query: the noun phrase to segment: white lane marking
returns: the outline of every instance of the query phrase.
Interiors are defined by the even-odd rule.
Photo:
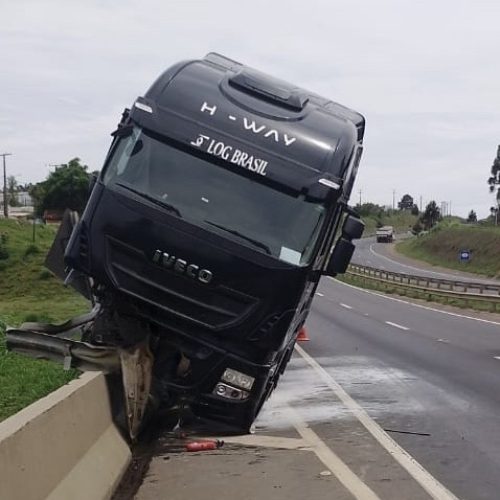
[[[475,321],[487,323],[487,324],[500,325],[500,322],[460,314],[447,311],[441,310],[399,299],[368,290],[337,280],[333,278],[329,278],[332,280],[343,285],[357,290],[365,293],[373,295],[404,304],[438,313],[456,317],[463,318]]]
[[[494,356],[494,359],[500,360],[500,356]]]
[[[435,340],[438,342],[447,343],[449,343],[449,340],[441,338]]]
[[[402,325],[400,325],[396,323],[388,321],[385,321],[385,323],[396,328],[407,331],[409,328]]]
[[[316,292],[316,295],[322,297],[324,297],[324,294],[320,293],[321,292]]]
[[[427,492],[434,500],[457,500],[459,499],[435,478],[418,462],[383,430],[366,412],[333,378],[328,372],[301,347],[296,344],[295,349],[304,359],[318,374],[321,377],[325,384],[329,386],[335,394],[369,432],[383,447]]]
[[[309,446],[316,455],[323,463],[355,498],[361,500],[380,500],[380,498],[332,451],[308,425],[292,407],[288,405],[287,410],[288,417],[303,440],[307,442]]]
[[[352,306],[342,303],[340,303],[340,306],[345,308],[348,309],[352,309]]]

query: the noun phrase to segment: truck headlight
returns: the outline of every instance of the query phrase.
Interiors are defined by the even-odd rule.
[[[251,391],[255,378],[245,374],[229,368],[227,368],[223,374],[221,380],[235,386],[239,387],[248,391]]]

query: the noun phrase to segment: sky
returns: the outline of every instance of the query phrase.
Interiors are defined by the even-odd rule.
[[[408,193],[424,205],[431,200],[451,202],[451,213],[464,216],[474,209],[480,218],[487,216],[495,200],[486,183],[500,140],[500,35],[498,29],[500,6],[499,0],[307,0],[260,0],[154,1],[0,0],[0,153],[13,153],[7,159],[7,171],[22,183],[42,181],[53,166],[78,156],[92,170],[100,169],[122,110],[132,104],[166,68],[180,60],[200,58],[212,50],[329,98],[362,113],[366,119],[365,150],[351,200],[390,205]]]

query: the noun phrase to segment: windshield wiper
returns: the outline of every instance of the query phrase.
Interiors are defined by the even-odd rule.
[[[204,220],[204,222],[236,236],[247,241],[251,243],[255,246],[263,249],[266,253],[271,255],[272,253],[269,247],[265,244],[259,241],[245,235],[234,229],[228,228],[208,220]]]
[[[156,198],[150,195],[125,184],[117,182],[115,184],[128,190],[146,199],[151,202],[168,210],[180,217],[182,216],[179,210],[174,206]]]

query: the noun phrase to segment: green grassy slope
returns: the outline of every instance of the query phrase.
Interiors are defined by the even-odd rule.
[[[10,220],[0,220],[0,241],[5,240],[1,247],[6,249],[9,255],[7,259],[0,259],[0,421],[75,377],[75,372],[64,372],[60,366],[50,362],[33,360],[6,351],[4,331],[7,325],[17,325],[25,321],[62,321],[71,316],[89,310],[87,301],[71,290],[64,287],[61,282],[42,266],[44,257],[55,236],[56,228],[48,226],[36,226],[36,243],[32,244],[32,227],[29,223]]]
[[[418,218],[407,211],[401,212],[397,211],[390,215],[383,215],[380,221],[383,225],[388,225],[393,226],[396,233],[405,233],[413,227]],[[364,236],[372,236],[375,234],[377,225],[377,218],[369,216],[367,217],[362,217],[362,219],[365,224]]]
[[[409,257],[422,260],[431,264],[484,275],[500,277],[500,228],[460,224],[451,224],[441,223],[436,228],[426,235],[399,243],[396,247],[397,251]],[[472,256],[470,262],[466,263],[459,262],[459,252],[463,249],[470,250]]]

